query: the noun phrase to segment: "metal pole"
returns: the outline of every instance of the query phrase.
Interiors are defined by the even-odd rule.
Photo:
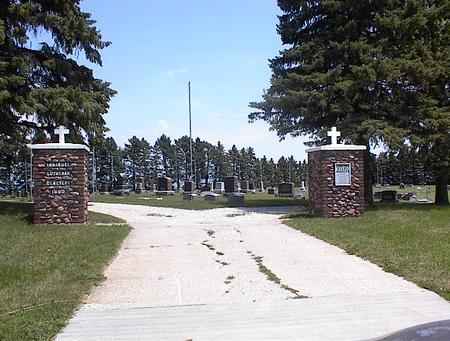
[[[193,167],[193,159],[192,140],[192,124],[191,105],[191,83],[189,80],[188,84],[189,110],[189,134],[190,154],[190,177],[192,181]]]

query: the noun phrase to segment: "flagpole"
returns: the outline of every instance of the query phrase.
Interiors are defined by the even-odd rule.
[[[189,138],[190,158],[190,178],[192,182],[193,166],[193,159],[192,140],[192,124],[191,105],[191,83],[189,80],[188,84],[188,88],[189,106]]]

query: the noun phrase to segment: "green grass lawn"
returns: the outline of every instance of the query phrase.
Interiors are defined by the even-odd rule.
[[[404,204],[387,206],[383,205],[377,205],[358,218],[347,218],[329,219],[317,217],[295,217],[285,221],[288,225],[342,248],[351,254],[355,254],[376,264],[388,271],[399,275],[423,287],[432,290],[450,301],[450,208],[437,207],[430,205],[416,205]]]
[[[108,194],[96,194],[94,202],[133,204],[160,207],[167,207],[184,209],[199,210],[226,207],[233,207],[228,202],[226,198],[222,196],[216,201],[208,201],[203,198],[198,197],[193,200],[183,200],[182,194],[178,193],[172,196],[156,196],[150,193],[138,194],[131,193],[129,196],[116,196]],[[285,198],[280,198],[264,193],[258,193],[254,194],[246,194],[245,197],[244,207],[282,206],[305,205],[305,200],[301,199]]]
[[[31,225],[29,216],[31,205],[26,203],[0,202],[0,340],[50,340],[65,324],[90,289],[102,281],[104,268],[116,253],[129,230],[128,226],[122,224],[113,226],[99,224],[124,223],[119,219],[101,214],[89,214],[89,225],[67,226]]]

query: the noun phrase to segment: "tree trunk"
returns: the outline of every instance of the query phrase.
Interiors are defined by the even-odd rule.
[[[435,180],[435,205],[449,205],[448,189],[449,171],[448,167],[448,163],[442,163],[437,171],[437,174]]]
[[[369,145],[367,145],[367,151],[366,170],[364,176],[365,177],[366,189],[366,198],[367,202],[370,206],[374,204],[373,195],[373,177],[374,171],[373,167],[374,161],[374,155],[370,153]]]

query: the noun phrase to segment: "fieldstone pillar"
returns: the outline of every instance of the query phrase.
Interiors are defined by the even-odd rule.
[[[33,203],[33,224],[83,224],[87,222],[88,214],[87,206],[89,197],[87,172],[89,148],[84,145],[65,143],[63,139],[61,143],[37,144],[28,146],[32,149]]]
[[[365,175],[367,164],[367,151],[365,146],[353,145],[337,144],[337,138],[340,134],[334,129],[330,134],[338,134],[333,140],[333,144],[308,149],[308,170],[309,176],[308,187],[310,207],[314,213],[327,217],[334,217],[357,216],[361,215],[368,206],[368,196],[366,192]]]

